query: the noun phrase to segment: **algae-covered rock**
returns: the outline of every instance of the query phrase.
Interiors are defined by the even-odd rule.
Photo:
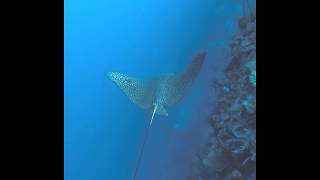
[[[243,179],[252,180],[256,178],[255,166],[256,162],[256,98],[256,42],[255,38],[256,30],[256,23],[255,16],[242,18],[239,24],[240,29],[238,33],[234,35],[230,43],[230,56],[231,62],[226,66],[224,79],[214,81],[214,86],[217,97],[209,122],[213,130],[213,136],[210,140],[212,144],[207,150],[201,161],[201,165],[205,168],[201,168],[201,176],[203,180],[220,179],[218,180]]]

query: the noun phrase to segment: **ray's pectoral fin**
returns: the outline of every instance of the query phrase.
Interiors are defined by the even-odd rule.
[[[149,99],[148,98],[148,84],[140,80],[130,77],[127,75],[123,73],[115,72],[110,72],[106,74],[110,79],[116,83],[119,87],[132,102],[140,107],[145,109],[150,107],[151,104]]]
[[[178,102],[185,96],[186,92],[192,84],[199,73],[206,57],[207,56],[207,52],[202,52],[194,58],[194,59],[188,67],[186,71],[179,76],[174,79],[174,84],[172,90],[172,92],[170,98],[168,98],[166,104],[170,106],[171,106],[177,103]]]

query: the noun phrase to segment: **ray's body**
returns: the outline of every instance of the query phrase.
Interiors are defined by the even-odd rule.
[[[154,79],[146,82],[130,77],[123,73],[116,72],[112,72],[108,73],[108,77],[117,84],[131,101],[138,106],[144,109],[152,110],[152,116],[148,127],[145,136],[140,152],[135,170],[132,179],[135,180],[138,172],[143,155],[144,151],[145,144],[146,144],[155,114],[169,116],[165,108],[170,107],[174,105],[180,101],[185,95],[187,91],[192,84],[194,80],[200,72],[202,65],[208,53],[205,52],[201,53],[194,59],[185,72],[180,75],[176,75],[170,74],[161,75]]]

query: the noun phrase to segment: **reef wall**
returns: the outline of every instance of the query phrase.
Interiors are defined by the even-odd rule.
[[[212,109],[212,112],[209,118],[209,122],[213,129],[212,137],[199,156],[199,162],[198,167],[199,171],[197,175],[189,179],[206,180],[221,180],[242,179],[251,180],[256,179],[256,14],[252,14],[241,17],[238,26],[238,30],[232,39],[230,45],[230,56],[231,60],[224,71],[224,77],[218,80],[214,80],[213,87],[217,96],[217,99]]]

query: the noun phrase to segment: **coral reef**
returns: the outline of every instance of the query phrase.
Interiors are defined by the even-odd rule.
[[[213,129],[213,135],[209,142],[199,156],[200,172],[197,179],[208,180],[221,180],[242,179],[251,180],[256,179],[256,16],[252,15],[242,17],[239,21],[239,29],[237,33],[232,39],[230,46],[231,51],[230,56],[231,60],[224,72],[226,76],[222,79],[214,81],[214,88],[217,95],[217,99],[209,119],[210,124]]]

